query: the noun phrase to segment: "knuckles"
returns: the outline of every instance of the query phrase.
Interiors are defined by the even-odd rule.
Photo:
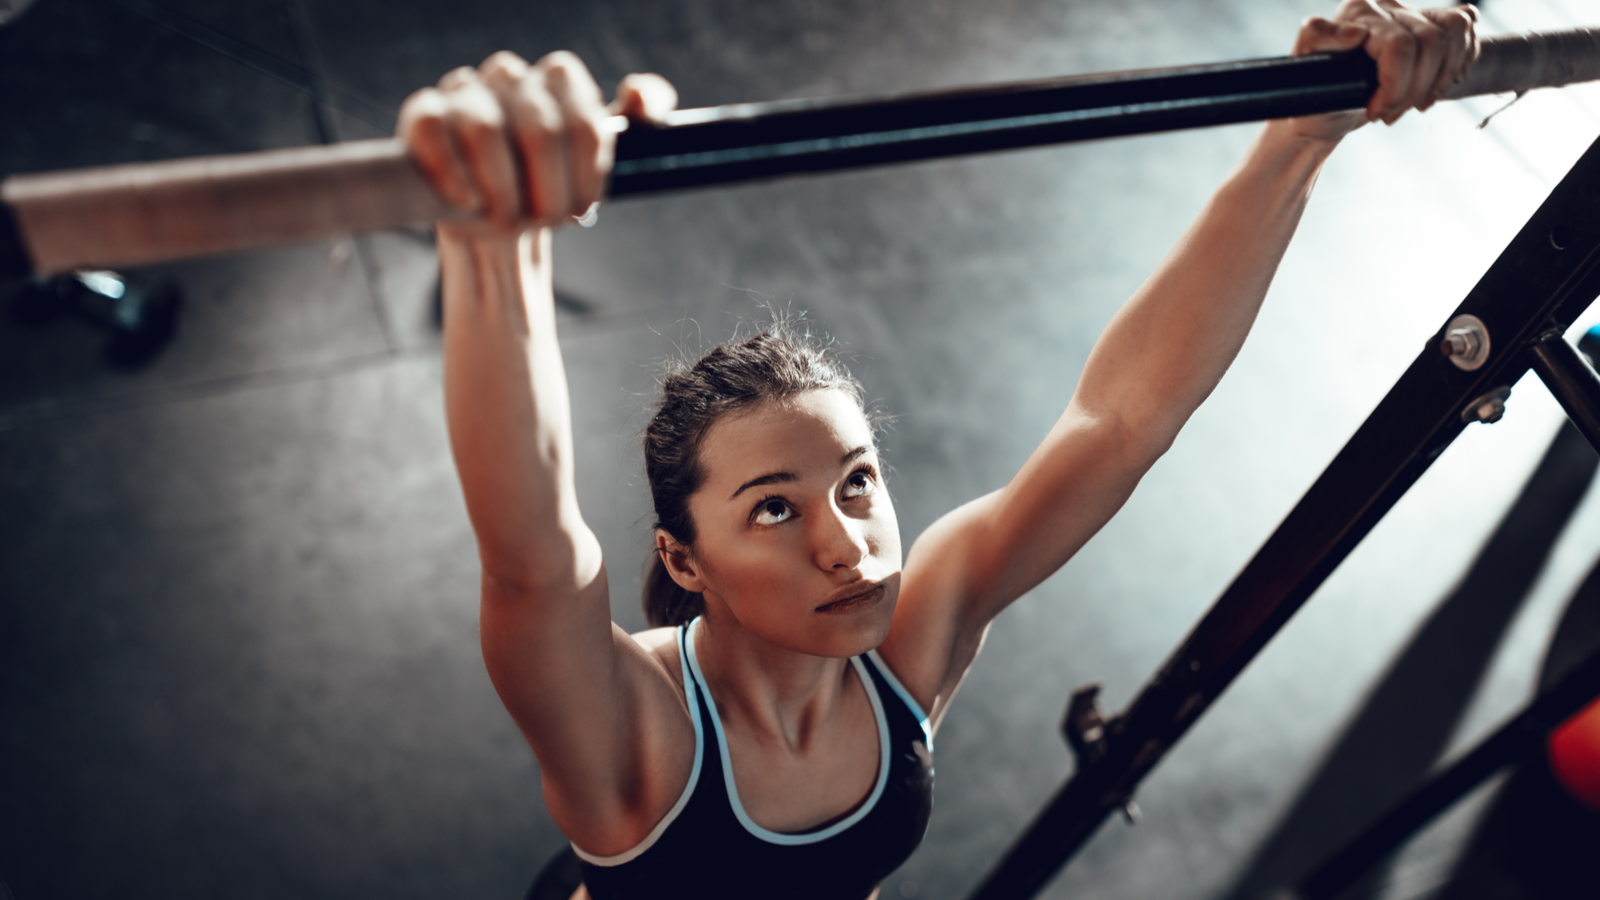
[[[443,96],[437,89],[430,87],[419,90],[406,99],[402,105],[398,119],[400,132],[405,136],[425,124],[437,125],[442,123],[446,108]]]
[[[537,65],[548,74],[560,73],[560,77],[570,77],[580,73],[584,76],[588,76],[588,70],[579,57],[574,52],[563,50],[558,50],[550,53],[540,59]]]
[[[518,55],[510,51],[501,50],[490,55],[479,68],[479,73],[485,80],[494,79],[509,79],[513,82],[525,75],[530,68],[529,64]]]
[[[510,99],[521,134],[542,138],[560,135],[564,130],[564,117],[559,103],[549,90],[543,79],[534,73],[518,84]]]
[[[462,67],[443,74],[436,86],[418,90],[403,102],[396,131],[439,192],[457,205],[472,205],[479,197],[488,216],[499,221],[518,217],[518,208],[529,209],[545,223],[584,213],[601,194],[611,162],[614,137],[603,121],[606,111],[600,89],[580,59],[570,51],[554,51],[533,64],[506,50],[490,55],[478,68]],[[628,101],[647,113],[676,95],[663,80],[631,77],[623,82],[633,94]]]

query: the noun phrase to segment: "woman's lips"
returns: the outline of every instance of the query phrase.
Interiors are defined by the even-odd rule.
[[[886,593],[885,586],[880,583],[848,595],[838,600],[832,601],[816,608],[816,612],[826,614],[840,614],[856,612],[874,606],[882,600]]]

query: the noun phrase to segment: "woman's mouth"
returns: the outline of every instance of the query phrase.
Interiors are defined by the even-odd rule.
[[[874,606],[883,600],[886,594],[885,586],[880,583],[868,586],[856,586],[852,592],[841,598],[815,608],[815,612],[825,614],[844,614],[857,612]]]

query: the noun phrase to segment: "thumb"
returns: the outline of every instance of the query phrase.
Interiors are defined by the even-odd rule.
[[[676,108],[678,96],[675,88],[664,78],[659,75],[634,73],[626,76],[619,85],[616,97],[609,107],[611,113],[624,115],[633,120],[658,123]]]

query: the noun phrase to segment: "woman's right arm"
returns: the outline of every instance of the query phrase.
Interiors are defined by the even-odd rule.
[[[612,621],[600,544],[581,516],[576,498],[570,404],[555,326],[551,272],[551,224],[582,212],[599,197],[610,164],[612,138],[603,125],[608,112],[582,63],[569,54],[554,54],[532,67],[510,54],[496,54],[478,70],[460,69],[406,101],[399,128],[418,164],[448,201],[483,212],[483,221],[441,223],[437,226],[444,305],[444,391],[450,438],[482,565],[481,641],[489,674],[501,698],[540,759],[547,803],[559,826],[592,853],[619,853],[644,836],[674,800],[692,764],[693,734],[669,673]],[[670,101],[659,85],[636,80],[624,85],[625,103],[637,112]]]

